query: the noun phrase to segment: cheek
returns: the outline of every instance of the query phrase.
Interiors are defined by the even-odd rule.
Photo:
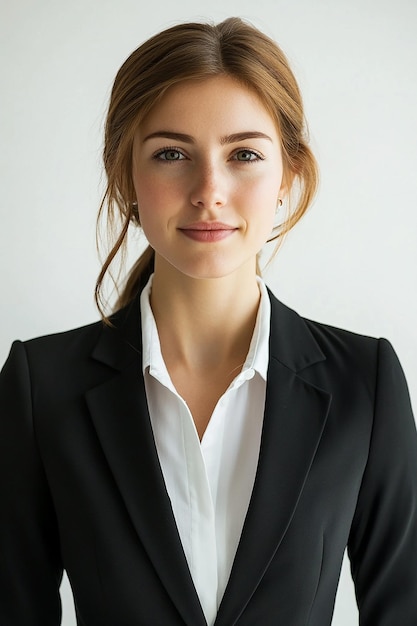
[[[167,185],[162,184],[151,176],[138,176],[134,178],[134,184],[138,206],[140,221],[146,235],[146,227],[156,225],[165,217],[168,217],[169,208],[173,198],[172,189]]]
[[[275,176],[269,176],[262,180],[254,181],[248,187],[243,186],[240,191],[241,197],[245,207],[245,213],[243,216],[247,225],[247,231],[258,251],[262,248],[265,243],[270,237],[276,222],[276,212],[278,201],[280,179]]]
[[[268,217],[273,221],[278,201],[280,182],[277,177],[271,176],[258,180],[247,181],[247,184],[240,185],[237,191],[242,203],[251,214],[262,214],[267,220]]]
[[[139,207],[154,206],[159,204],[158,200],[161,196],[161,186],[156,183],[150,175],[142,175],[140,176],[134,176],[133,180]]]

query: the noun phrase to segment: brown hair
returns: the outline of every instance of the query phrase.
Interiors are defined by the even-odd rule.
[[[298,182],[297,202],[291,210],[289,202],[286,219],[270,239],[282,238],[305,213],[316,191],[318,178],[317,164],[307,144],[305,122],[301,95],[296,80],[282,51],[274,41],[250,24],[239,18],[231,17],[218,24],[198,23],[184,23],[169,28],[150,38],[132,53],[118,71],[113,85],[105,128],[104,163],[107,179],[107,186],[98,216],[98,222],[107,209],[107,231],[113,238],[108,255],[104,262],[96,283],[95,299],[104,320],[108,321],[104,313],[103,280],[119,252],[124,257],[130,226],[140,227],[131,173],[133,136],[138,126],[154,105],[172,85],[188,79],[200,79],[222,74],[233,77],[256,93],[275,121],[281,138],[284,167],[284,180],[289,189],[294,181]],[[118,284],[121,272],[114,281],[118,294],[116,309],[128,304],[145,285],[154,268],[154,251],[149,245],[133,266],[120,291]]]

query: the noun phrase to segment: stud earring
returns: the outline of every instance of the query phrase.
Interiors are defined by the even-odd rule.
[[[134,200],[131,204],[131,208],[132,216],[137,223],[139,223],[139,218],[138,203],[135,201]]]

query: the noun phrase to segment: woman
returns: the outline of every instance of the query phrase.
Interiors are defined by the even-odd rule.
[[[78,624],[85,626],[143,626],[153,625],[330,626],[344,549],[348,545],[362,626],[413,626],[417,619],[417,437],[404,376],[391,344],[305,320],[276,300],[261,279],[256,257],[268,239],[286,234],[307,209],[316,189],[316,164],[306,142],[300,93],[286,59],[275,42],[235,17],[217,25],[181,24],[152,37],[128,58],[115,79],[106,126],[104,156],[108,185],[102,208],[107,207],[110,225],[121,225],[97,283],[96,296],[105,322],[15,345],[0,378],[0,454],[1,498],[0,623],[10,626],[55,626],[60,623],[59,583],[65,567],[74,593]],[[103,308],[102,282],[131,230],[141,227],[150,245],[134,266],[121,292],[116,312],[108,318]]]

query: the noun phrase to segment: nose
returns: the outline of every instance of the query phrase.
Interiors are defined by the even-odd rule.
[[[194,171],[193,183],[190,195],[190,201],[194,207],[210,209],[223,207],[226,203],[226,195],[227,197],[225,175],[220,170],[220,168],[212,164],[202,164],[199,168]]]

